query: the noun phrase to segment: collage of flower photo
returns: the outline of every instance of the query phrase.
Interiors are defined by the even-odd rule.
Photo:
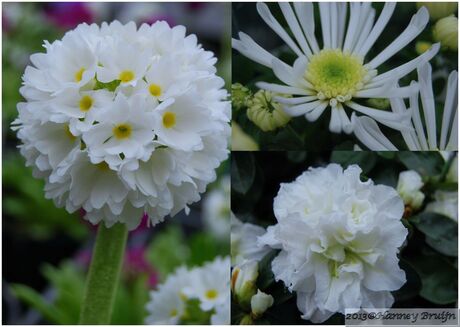
[[[7,325],[434,325],[458,326],[458,2],[169,2],[2,2],[2,324]]]

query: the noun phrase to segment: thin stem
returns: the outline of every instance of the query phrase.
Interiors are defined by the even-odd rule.
[[[118,223],[110,228],[106,228],[103,224],[99,225],[97,238],[93,251],[91,265],[88,273],[80,316],[79,324],[110,324],[113,306],[121,269],[128,232],[125,224]]]

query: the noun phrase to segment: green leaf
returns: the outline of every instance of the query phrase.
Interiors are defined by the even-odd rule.
[[[430,212],[423,212],[411,218],[410,220],[426,237],[426,242],[433,248],[443,254],[450,256],[458,256],[458,233],[457,235],[458,226],[456,222],[449,218],[442,215]]]
[[[441,173],[444,164],[444,160],[441,155],[437,152],[433,151],[427,152],[417,152],[405,151],[401,151],[397,153],[399,159],[408,169],[417,171],[423,176],[429,175],[431,176],[436,175]]]
[[[29,305],[41,313],[46,320],[52,323],[57,324],[68,324],[68,323],[64,315],[53,305],[45,301],[40,294],[33,289],[27,286],[19,284],[12,284],[11,287],[13,292],[18,298],[20,300]]]
[[[375,166],[376,162],[376,156],[373,152],[363,151],[334,151],[331,156],[331,162],[340,164],[345,170],[349,165],[356,164],[362,169],[364,174],[368,173]]]
[[[267,289],[270,285],[274,283],[274,275],[271,268],[271,263],[278,253],[278,251],[273,250],[264,256],[264,257],[258,264],[259,271],[259,275],[257,281],[257,287],[263,291]]]
[[[405,301],[413,298],[418,295],[422,287],[422,283],[420,277],[414,267],[410,263],[403,259],[400,259],[400,268],[404,270],[406,274],[406,278],[407,282],[403,286],[403,287],[396,291],[392,293],[396,301]]]
[[[286,153],[288,160],[294,163],[299,163],[304,162],[307,156],[307,152],[305,151],[286,151]]]
[[[420,255],[409,260],[410,262],[416,270],[422,281],[422,287],[420,294],[423,298],[436,304],[443,305],[454,303],[457,299],[457,269],[445,259],[438,255]]]
[[[248,152],[233,152],[232,155],[231,171],[232,179],[232,188],[237,192],[243,195],[247,193],[254,181],[255,177],[255,162],[252,153]]]

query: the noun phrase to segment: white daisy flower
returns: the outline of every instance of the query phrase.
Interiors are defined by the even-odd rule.
[[[200,307],[203,311],[207,311],[214,309],[228,301],[230,294],[230,257],[222,258],[218,258],[213,261],[191,271],[191,277],[192,283],[184,289],[184,294],[191,298],[198,298],[200,301]]]
[[[202,205],[204,222],[206,227],[210,230],[212,234],[220,240],[228,242],[230,235],[230,215],[231,211],[230,204],[230,196],[231,190],[230,181],[230,177],[226,175],[222,177],[217,187],[206,194]]]
[[[383,111],[361,105],[356,101],[363,98],[388,98],[392,96],[408,97],[418,91],[417,85],[398,87],[395,82],[415,69],[418,65],[431,59],[439,49],[439,44],[434,45],[431,49],[420,56],[400,66],[383,73],[377,69],[421,33],[429,19],[428,11],[423,7],[413,16],[406,29],[380,53],[369,61],[366,56],[381,34],[391,17],[396,5],[395,1],[386,3],[379,17],[376,20],[376,12],[369,3],[319,3],[322,37],[322,45],[317,42],[315,35],[314,12],[313,3],[303,2],[296,2],[292,5],[284,2],[278,4],[294,38],[292,38],[271,13],[267,5],[262,3],[257,3],[257,10],[264,21],[288,46],[296,54],[297,58],[292,66],[280,60],[261,47],[246,34],[239,32],[239,40],[232,40],[232,46],[242,54],[250,59],[271,69],[282,84],[260,82],[255,84],[260,88],[279,93],[291,95],[294,97],[277,96],[275,100],[285,105],[284,110],[291,116],[304,115],[308,121],[316,121],[327,108],[331,109],[330,131],[337,133],[343,132],[352,133],[353,126],[345,109],[346,108],[370,117],[385,125],[398,130],[408,130],[410,115]]]
[[[20,91],[26,101],[18,104],[19,117],[12,125],[21,141],[20,149],[27,165],[34,167],[34,176],[45,179],[46,197],[71,212],[83,208],[86,212],[85,218],[93,223],[104,222],[108,227],[120,221],[133,230],[139,224],[143,215],[148,213],[151,225],[160,222],[168,215],[173,215],[184,209],[188,212],[188,205],[199,200],[207,185],[216,179],[215,170],[228,155],[230,108],[223,80],[215,74],[216,59],[211,52],[204,51],[194,35],[187,36],[184,26],[169,27],[165,22],[142,25],[138,30],[133,22],[123,25],[116,21],[102,26],[82,24],[75,29],[66,33],[63,39],[51,43],[45,42],[45,53],[32,54],[31,59],[32,65],[26,68]]]
[[[207,324],[230,324],[230,257],[223,258],[217,257],[216,259],[200,267],[189,269],[181,267],[173,274],[168,277],[164,284],[159,285],[157,290],[150,292],[150,300],[146,306],[149,315],[146,319],[146,324],[184,324],[191,320],[192,322],[194,317],[189,316],[194,314],[186,310],[188,302],[192,300],[199,300],[199,306],[201,311],[211,313],[209,321],[202,323]]]
[[[262,227],[253,224],[241,222],[234,214],[231,214],[231,250],[232,266],[240,265],[246,261],[260,261],[271,249],[267,246],[258,242],[258,238],[266,233],[266,230]]]
[[[183,293],[183,288],[190,283],[189,271],[184,267],[180,267],[171,275],[169,275],[165,283],[158,286],[158,289],[150,292],[150,301],[147,303],[146,308],[149,314],[145,322],[150,325],[176,325],[180,322],[181,316],[185,313],[186,301],[187,297]]]
[[[445,97],[441,123],[437,122],[436,105],[433,92],[432,81],[432,72],[431,65],[427,63],[417,69],[420,88],[420,93],[421,109],[419,105],[419,98],[418,94],[410,96],[410,106],[408,109],[402,97],[397,97],[390,99],[392,111],[395,113],[411,113],[411,130],[401,131],[402,136],[409,150],[414,151],[441,150],[456,151],[458,148],[458,76],[457,71],[452,71],[448,77],[446,99]],[[353,116],[352,121],[355,126],[354,132],[359,141],[373,151],[383,151],[387,150],[392,151],[398,150],[382,132],[374,121],[367,117],[359,117]],[[439,134],[437,126],[441,126],[441,130]]]
[[[320,168],[311,168],[291,183],[281,184],[280,190],[274,201],[274,212],[278,223],[268,230],[267,234],[260,240],[274,248],[282,249],[272,263],[272,269],[276,280],[282,280],[290,291],[297,293],[297,306],[303,314],[302,318],[316,323],[323,322],[336,312],[344,313],[346,308],[390,308],[394,300],[390,292],[397,290],[406,282],[404,271],[399,268],[398,259],[399,248],[406,239],[407,231],[401,221],[404,210],[403,202],[394,188],[382,185],[375,185],[370,179],[363,183],[360,178],[361,169],[355,164],[344,170],[336,163]]]

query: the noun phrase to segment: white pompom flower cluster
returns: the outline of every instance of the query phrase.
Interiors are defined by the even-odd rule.
[[[83,24],[65,34],[63,38],[52,43],[45,41],[46,52],[34,54],[30,58],[33,65],[26,68],[20,91],[26,101],[18,104],[19,117],[13,124],[22,143],[20,148],[28,166],[34,167],[34,176],[46,179],[46,197],[53,199],[58,206],[64,206],[70,213],[82,207],[86,212],[85,218],[94,224],[104,221],[108,227],[117,222],[126,223],[131,230],[138,225],[143,214],[148,214],[153,225],[169,214],[173,215],[199,199],[207,184],[215,180],[215,170],[228,155],[227,144],[230,131],[229,123],[230,107],[222,79],[216,75],[216,59],[211,52],[203,50],[195,35],[187,35],[184,26],[169,27],[164,21],[150,25],[144,24],[138,29],[133,22],[123,25],[116,21],[101,26]]]
[[[284,282],[291,292],[295,291],[297,295],[297,307],[303,313],[302,317],[315,323],[323,322],[336,312],[344,313],[345,309],[372,308],[390,308],[395,300],[390,292],[399,289],[406,281],[405,272],[399,268],[399,250],[406,238],[407,232],[401,221],[404,210],[403,202],[394,188],[382,185],[375,185],[370,179],[363,183],[360,178],[361,169],[355,164],[344,170],[338,164],[330,164],[325,167],[309,169],[291,183],[281,185],[280,191],[274,201],[274,208],[277,224],[268,228],[267,233],[259,238],[259,242],[281,250],[279,254],[272,262],[272,269],[276,279]]]
[[[210,315],[209,322],[199,321],[199,323],[217,325],[230,324],[230,257],[223,258],[217,257],[214,261],[207,263],[201,267],[189,269],[183,266],[179,268],[172,274],[167,279],[163,284],[159,285],[158,289],[150,293],[150,300],[146,307],[149,314],[146,320],[146,324],[157,325],[157,324],[170,325],[192,323],[197,323],[194,313],[198,309],[193,306],[192,301],[199,301],[199,310]],[[202,313],[198,316],[203,317]]]

